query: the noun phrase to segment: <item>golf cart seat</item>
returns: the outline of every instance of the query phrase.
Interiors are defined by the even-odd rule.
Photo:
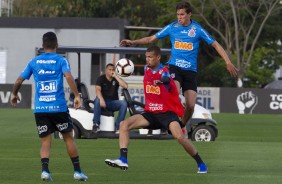
[[[90,105],[90,104],[94,104],[94,101],[92,100],[90,100],[87,86],[83,83],[78,81],[78,79],[75,79],[75,80],[77,87],[79,94],[80,92],[82,103],[82,109],[83,107],[86,111],[91,112],[93,112],[93,110],[91,106]]]
[[[82,103],[82,108],[83,108],[87,111],[91,113],[93,112],[93,108],[89,105],[92,104],[94,104],[94,101],[90,99],[87,86],[82,82],[79,82],[78,79],[75,79],[76,84],[79,94],[80,92]],[[101,113],[101,115],[110,116],[114,116],[114,113],[110,111],[109,112],[106,108],[102,108]],[[74,95],[71,91],[70,96],[70,98],[74,99]]]
[[[128,105],[129,112],[131,116],[135,114],[140,114],[140,113],[144,111],[142,110],[137,110],[136,106],[137,107],[142,108],[142,109],[146,106],[142,103],[137,101],[132,100],[128,90],[126,89],[122,89],[122,94],[124,97]]]

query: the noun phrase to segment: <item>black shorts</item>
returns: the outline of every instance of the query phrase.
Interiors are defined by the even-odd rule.
[[[174,121],[177,121],[182,127],[182,124],[178,117],[176,113],[170,111],[168,112],[162,113],[158,113],[144,112],[140,114],[149,122],[149,126],[143,128],[150,129],[159,129],[166,128],[164,129],[169,130],[169,124]]]
[[[169,70],[171,75],[173,79],[178,81],[179,82],[181,87],[182,87],[182,93],[185,94],[183,93],[187,90],[192,90],[196,92],[197,92],[197,84],[196,77],[197,73],[193,71],[187,70],[183,70],[179,67],[173,65],[169,65]]]
[[[68,110],[67,112],[49,113],[34,113],[39,137],[41,138],[46,136],[54,132],[54,131],[58,131],[64,133],[72,131],[73,127],[73,124],[70,116]]]

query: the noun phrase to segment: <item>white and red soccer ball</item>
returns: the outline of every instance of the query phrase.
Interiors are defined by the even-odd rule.
[[[134,65],[132,61],[126,58],[123,58],[118,61],[117,62],[115,68],[115,70],[118,75],[122,77],[127,77],[131,75],[134,71]]]

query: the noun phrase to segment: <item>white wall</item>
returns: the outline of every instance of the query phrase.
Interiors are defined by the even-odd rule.
[[[0,80],[7,84],[13,84],[21,72],[30,60],[36,56],[36,48],[42,47],[42,38],[43,34],[49,31],[52,31],[56,33],[58,38],[59,46],[104,47],[111,47],[118,46],[122,36],[124,35],[124,27],[126,23],[125,20],[105,18],[87,18],[77,17],[71,18],[67,17],[55,18],[33,17],[26,18],[22,17],[0,17],[0,50],[6,52],[6,66],[0,66],[6,70],[6,77]],[[92,99],[95,97],[95,86],[90,85],[91,77],[91,54],[81,53],[81,81],[85,83],[89,88],[89,93]],[[78,76],[78,57],[76,53],[67,53],[66,56],[70,63],[74,78]],[[105,59],[106,64],[113,61],[113,54],[107,54]],[[33,77],[29,81],[25,81],[25,84],[33,84]],[[66,96],[68,99],[68,85],[65,85]],[[116,59],[120,58],[116,55]]]
[[[52,31],[56,33],[58,38],[59,45],[66,46],[80,46],[103,47],[109,47],[118,45],[120,40],[120,30],[90,30],[68,29],[41,29],[19,28],[0,28],[0,48],[7,50],[7,68],[6,83],[14,83],[19,74],[24,68],[30,59],[35,57],[35,47],[41,47],[42,43],[42,35],[48,31]],[[90,74],[91,64],[90,60],[91,54],[82,54],[81,58],[82,64],[82,77],[82,81],[85,81],[86,84],[90,84]],[[77,54],[72,53],[67,55],[71,65],[73,74],[77,75]],[[106,57],[107,62],[111,62],[112,56],[110,55]]]

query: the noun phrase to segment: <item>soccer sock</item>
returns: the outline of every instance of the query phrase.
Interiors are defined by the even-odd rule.
[[[198,164],[203,163],[203,161],[197,151],[196,155],[193,156],[193,157],[197,163]]]
[[[121,148],[120,151],[120,156],[126,158],[127,160],[127,155],[128,149],[126,148]]]
[[[72,164],[73,162],[74,171],[82,172],[81,171],[79,159],[79,156],[78,156],[76,157],[71,158]]]
[[[49,158],[41,158],[42,171],[50,172],[48,167],[49,163]]]

